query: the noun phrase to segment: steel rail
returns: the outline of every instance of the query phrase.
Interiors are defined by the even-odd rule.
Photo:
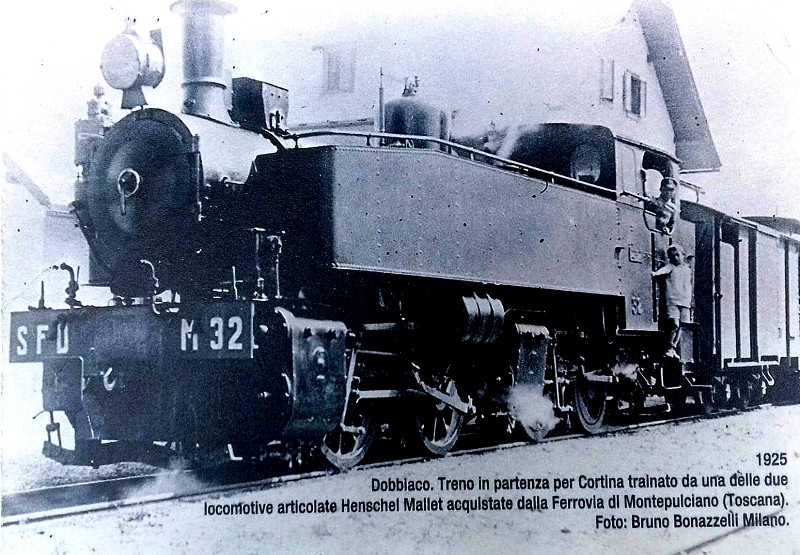
[[[117,478],[40,488],[3,495],[4,513],[2,519],[2,527],[128,507],[180,499],[187,499],[225,493],[236,493],[280,487],[282,484],[328,476],[337,473],[332,470],[319,470],[214,486],[188,491],[170,491],[71,506],[63,506],[51,509],[15,514],[5,514],[5,506],[9,496],[24,494],[44,494],[55,490],[90,486],[97,487],[110,483],[118,483],[151,480],[182,474],[192,475],[195,471],[187,470]],[[602,437],[636,433],[642,430],[666,425],[722,418],[773,407],[770,402],[740,410],[725,410],[710,414],[692,415],[619,425],[611,425],[595,434],[566,433],[545,438],[538,443],[544,444],[593,437]],[[535,445],[528,441],[514,441],[506,443],[454,450],[443,457],[416,456],[370,463],[358,466],[347,472],[361,472],[382,468],[421,463],[437,459],[477,455]]]

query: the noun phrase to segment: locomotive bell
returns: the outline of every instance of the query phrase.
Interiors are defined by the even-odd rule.
[[[162,81],[165,71],[164,58],[162,50],[160,31],[150,31],[150,38],[139,35],[129,20],[126,30],[112,39],[105,47],[101,56],[101,68],[104,79],[111,87],[123,91],[122,108],[129,109],[147,104],[141,86],[157,87]]]

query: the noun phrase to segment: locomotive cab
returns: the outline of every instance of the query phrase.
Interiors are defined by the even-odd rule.
[[[608,128],[600,126],[555,123],[521,126],[512,131],[498,154],[512,160],[532,166],[610,191],[616,191],[616,163],[614,154],[615,144],[613,135]]]

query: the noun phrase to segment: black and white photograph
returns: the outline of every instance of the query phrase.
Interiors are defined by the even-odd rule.
[[[590,0],[374,2],[359,0],[83,0],[75,2],[14,2],[2,7],[2,252],[0,392],[0,551],[25,554],[140,553],[534,553],[664,554],[800,553],[800,163],[800,32],[795,8],[788,1]]]

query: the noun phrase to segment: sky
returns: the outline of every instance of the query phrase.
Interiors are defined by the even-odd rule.
[[[800,159],[800,57],[798,50],[799,22],[791,2],[770,0],[754,2],[676,0],[672,3],[705,112],[724,168],[718,173],[692,176],[690,180],[707,190],[701,201],[738,215],[775,215],[800,219],[800,196],[796,192]],[[85,114],[85,104],[95,83],[100,82],[99,57],[105,43],[122,29],[126,14],[135,17],[147,27],[162,27],[165,33],[177,34],[177,17],[169,12],[169,0],[118,0],[107,2],[87,0],[72,2],[12,2],[0,8],[3,54],[0,146],[58,203],[70,202],[76,170],[73,164],[73,121]],[[280,26],[283,14],[304,14],[306,25],[321,27],[332,17],[377,17],[377,9],[440,19],[445,25],[466,9],[498,18],[515,17],[515,3],[455,1],[425,2],[418,0],[384,3],[290,2],[239,0],[239,12],[229,20],[229,28],[240,29],[243,41],[260,16],[272,15],[262,32],[270,32],[278,41],[298,30]],[[604,17],[614,19],[623,16],[629,4],[626,0],[589,1],[565,0],[524,4],[528,7],[563,11],[584,18]],[[168,68],[168,77],[158,90],[147,93],[150,103],[172,105],[181,96],[177,88],[179,68]]]

